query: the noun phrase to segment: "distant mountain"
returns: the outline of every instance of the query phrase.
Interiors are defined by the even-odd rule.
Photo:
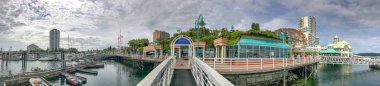
[[[364,56],[380,56],[380,53],[359,53],[355,55]]]

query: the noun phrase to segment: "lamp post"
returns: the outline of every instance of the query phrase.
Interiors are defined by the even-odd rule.
[[[199,31],[200,27],[199,29],[199,25],[203,20],[203,16],[201,15],[200,14],[197,20],[196,20],[194,24],[195,24],[195,28],[194,28],[196,31],[197,43],[196,50],[195,54],[196,52],[196,57],[199,58],[201,58],[199,56],[198,49],[199,51],[198,47],[199,49],[200,38]]]

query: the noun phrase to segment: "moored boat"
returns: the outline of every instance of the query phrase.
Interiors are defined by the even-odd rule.
[[[380,69],[380,64],[375,64],[377,65],[369,65],[369,68],[374,69]]]
[[[79,79],[75,78],[72,76],[67,76],[66,79],[68,83],[72,85],[77,86],[81,85],[81,81]]]

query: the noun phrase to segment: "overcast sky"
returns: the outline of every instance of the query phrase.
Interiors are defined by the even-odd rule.
[[[179,29],[183,31],[193,27],[193,23],[200,13],[203,15],[208,28],[214,29],[229,28],[234,25],[236,29],[243,30],[247,30],[252,22],[256,22],[260,23],[262,29],[273,30],[283,27],[297,27],[299,17],[307,16],[315,16],[317,21],[317,35],[320,37],[321,43],[324,46],[331,42],[333,37],[337,34],[342,39],[348,41],[352,45],[354,53],[367,52],[376,52],[380,53],[380,36],[378,35],[380,31],[380,0],[0,0],[0,47],[4,50],[9,50],[9,46],[13,46],[13,50],[26,49],[26,46],[33,43],[45,49],[48,47],[48,36],[49,30],[56,28],[61,31],[61,47],[67,48],[67,35],[70,34],[73,46],[81,50],[94,49],[101,49],[108,46],[117,46],[117,36],[120,30],[123,36],[123,44],[126,45],[127,41],[131,39],[142,38],[148,38],[152,41],[152,33],[155,29],[164,30],[170,33],[174,33]]]

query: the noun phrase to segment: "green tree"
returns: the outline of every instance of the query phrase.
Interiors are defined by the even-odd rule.
[[[253,22],[251,25],[251,29],[254,30],[260,30],[260,26],[259,23]]]
[[[150,41],[146,38],[141,38],[143,39],[133,39],[128,42],[128,45],[134,49],[142,50],[142,47],[147,46],[148,46],[149,42]]]

